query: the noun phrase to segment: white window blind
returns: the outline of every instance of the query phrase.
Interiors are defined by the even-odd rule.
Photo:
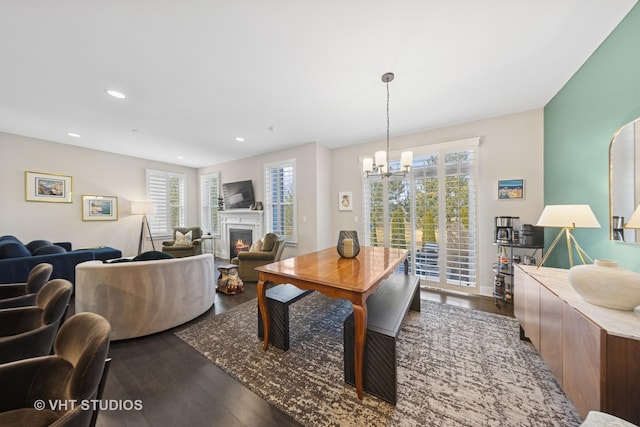
[[[287,243],[297,243],[297,231],[296,216],[297,208],[295,160],[287,160],[280,162],[268,164],[264,165],[265,181],[265,215],[266,231],[275,233],[285,237]]]
[[[146,173],[147,183],[147,196],[149,200],[155,204],[156,211],[154,215],[150,215],[148,219],[152,235],[157,236],[171,236],[174,227],[183,227],[185,220],[185,199],[186,175],[147,169]]]
[[[438,282],[445,287],[467,287],[476,288],[476,189],[476,152],[475,147],[415,155],[411,174],[406,177],[394,177],[382,180],[378,177],[364,178],[363,186],[365,233],[365,244],[409,249],[410,270],[425,279]],[[392,162],[392,169],[400,167],[398,161]]]
[[[218,218],[218,198],[220,194],[219,187],[219,173],[213,173],[200,176],[200,190],[201,194],[200,198],[201,210],[201,226],[204,233],[209,232],[213,234],[218,234],[218,227],[219,223]]]

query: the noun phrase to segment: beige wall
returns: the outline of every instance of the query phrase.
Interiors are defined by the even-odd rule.
[[[0,181],[2,185],[2,213],[0,217],[0,235],[12,234],[25,243],[37,239],[56,241],[70,241],[75,249],[104,245],[120,249],[125,256],[136,255],[139,238],[141,217],[130,215],[130,202],[146,200],[146,177],[145,172],[146,168],[182,173],[187,176],[187,223],[194,224],[198,219],[196,173],[195,169],[87,149],[4,133],[0,133]],[[25,202],[25,171],[32,171],[73,176],[73,203]],[[119,216],[118,221],[82,221],[81,195],[117,196]],[[150,242],[145,242],[145,250],[151,250]],[[156,249],[162,248],[160,241],[156,240]]]
[[[478,191],[479,248],[478,261],[480,292],[487,295],[492,294],[493,278],[492,266],[496,257],[496,248],[493,244],[494,216],[519,216],[522,223],[535,224],[543,207],[543,110],[539,109],[531,111],[412,134],[391,139],[390,146],[393,151],[475,137],[480,137],[478,173],[479,184]],[[332,236],[336,236],[340,229],[354,229],[362,234],[362,186],[360,157],[373,156],[374,151],[386,149],[386,141],[371,143],[338,149],[331,151],[333,178],[331,188]],[[497,179],[521,178],[525,179],[525,198],[521,200],[497,200]],[[338,191],[353,191],[353,212],[338,211]]]
[[[107,245],[121,249],[126,256],[136,253],[141,218],[129,215],[130,201],[145,200],[145,169],[150,168],[187,174],[187,221],[189,225],[199,223],[198,195],[199,175],[214,172],[220,173],[221,183],[252,179],[257,200],[264,200],[263,167],[265,163],[291,159],[296,159],[298,184],[298,245],[285,248],[285,258],[335,245],[339,229],[354,229],[362,234],[362,185],[359,158],[385,148],[385,140],[330,150],[314,142],[267,154],[198,169],[189,168],[91,150],[29,138],[0,133],[0,176],[3,188],[2,215],[0,219],[0,235],[13,234],[25,242],[41,238],[54,241],[71,241],[75,248],[100,245]],[[520,216],[523,223],[535,223],[543,207],[543,114],[542,109],[407,135],[391,139],[392,151],[480,136],[478,175],[479,240],[478,267],[482,294],[492,294],[493,274],[491,268],[496,255],[493,237],[495,216]],[[72,175],[74,180],[74,204],[63,204],[25,202],[24,175],[25,170]],[[106,222],[82,222],[80,198],[82,194],[117,196],[119,203],[119,220]],[[497,179],[525,178],[525,200],[498,201],[497,196]],[[338,211],[338,195],[339,191],[352,191],[354,211]]]
[[[287,246],[283,254],[284,258],[314,251],[331,245],[332,239],[327,239],[331,220],[327,213],[328,192],[330,187],[330,172],[322,169],[328,168],[329,150],[314,143],[309,143],[283,150],[198,169],[198,175],[218,172],[222,183],[251,179],[253,183],[256,200],[264,201],[264,164],[291,159],[295,159],[296,163],[298,207],[297,212],[298,241],[296,246]],[[219,248],[219,239],[216,239],[217,253]]]

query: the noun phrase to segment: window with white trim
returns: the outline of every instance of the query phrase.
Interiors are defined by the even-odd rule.
[[[429,146],[422,147],[414,159],[411,173],[405,177],[393,177],[383,180],[379,177],[363,178],[364,235],[365,244],[373,246],[386,246],[408,249],[410,271],[426,280],[439,283],[443,288],[456,289],[464,288],[468,292],[478,292],[476,262],[477,258],[476,225],[476,147],[454,147],[447,149],[445,144],[440,151],[428,153]],[[391,162],[392,169],[399,169],[399,161]]]
[[[184,227],[186,214],[186,195],[186,176],[183,174],[147,169],[146,171],[147,193],[148,200],[154,203],[155,207],[155,214],[148,216],[149,225],[153,236],[171,236],[173,232],[173,227]]]
[[[265,226],[267,232],[274,232],[280,236],[284,236],[286,243],[297,243],[297,207],[296,184],[296,171],[295,160],[292,159],[264,165],[265,201]]]
[[[218,227],[219,223],[218,218],[218,198],[220,194],[219,185],[219,173],[210,173],[212,174],[200,175],[200,194],[201,216],[201,226],[204,233],[218,234]]]

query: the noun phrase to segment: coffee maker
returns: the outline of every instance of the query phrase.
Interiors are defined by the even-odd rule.
[[[514,239],[514,225],[520,217],[499,216],[495,218],[495,241],[498,243],[512,243]]]

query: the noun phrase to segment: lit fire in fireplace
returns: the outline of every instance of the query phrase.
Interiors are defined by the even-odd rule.
[[[250,247],[248,244],[244,243],[245,242],[241,239],[238,239],[235,243],[235,252],[236,254],[243,251],[248,251]]]

